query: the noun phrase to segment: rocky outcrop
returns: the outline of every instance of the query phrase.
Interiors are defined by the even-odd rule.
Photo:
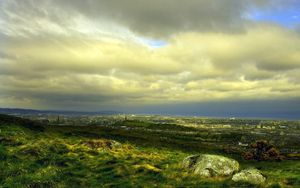
[[[264,183],[266,179],[261,173],[259,170],[252,168],[254,169],[247,169],[243,170],[240,172],[236,174],[232,177],[232,180],[236,182],[247,182],[253,184],[258,184],[256,185],[262,184]]]
[[[228,158],[223,156],[217,155],[203,154],[199,154],[201,155],[193,155],[188,157],[183,160],[183,167],[188,169],[194,173],[199,175],[203,177],[222,177],[231,175],[239,170],[239,164],[236,160]]]

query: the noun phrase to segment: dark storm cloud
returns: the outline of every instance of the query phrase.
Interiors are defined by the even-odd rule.
[[[274,11],[279,13],[285,10],[290,9],[299,4],[296,0],[209,0],[189,0],[185,1],[179,0],[128,0],[124,1],[114,0],[88,0],[84,1],[78,0],[67,0],[63,1],[59,0],[55,0],[55,3],[65,8],[70,11],[76,11],[94,19],[101,18],[107,19],[129,27],[130,29],[140,33],[152,36],[165,36],[179,32],[192,31],[200,31],[208,32],[212,31],[219,32],[232,32],[234,33],[244,31],[244,24],[254,15],[248,15],[254,13],[259,13],[263,11],[271,12]],[[279,17],[282,15],[273,15]]]
[[[140,33],[155,36],[160,36],[166,34],[173,34],[182,31],[218,31],[222,32],[235,31],[240,31],[242,27],[243,14],[247,7],[252,4],[251,1],[229,0],[225,0],[221,1],[217,0],[191,0],[187,1],[177,0],[155,0],[151,1],[147,0],[131,0],[123,1],[113,0],[87,1],[74,0],[70,1],[57,1],[55,2],[71,11],[75,10],[89,17],[96,18],[104,18],[130,27],[131,29]]]
[[[80,0],[27,0],[25,1],[12,1],[3,8],[20,15],[25,19],[37,17],[42,18],[46,18],[60,25],[68,25],[73,23],[68,22],[73,15],[84,15],[90,19],[97,20],[101,23],[104,20],[115,22],[130,28],[132,30],[144,35],[155,36],[165,36],[179,32],[190,31],[203,31],[207,32],[211,31],[222,32],[239,32],[243,30],[243,21],[245,21],[245,13],[252,7],[262,7],[268,4],[268,0],[259,1],[243,0],[190,0],[186,1],[178,0],[128,0],[124,1],[116,0],[88,0],[84,1]],[[20,23],[20,18],[9,15],[7,12],[4,12],[8,19],[16,24]]]

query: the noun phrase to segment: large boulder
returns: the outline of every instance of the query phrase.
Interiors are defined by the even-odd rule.
[[[259,185],[264,183],[266,179],[261,173],[259,170],[252,168],[254,169],[247,169],[243,170],[240,172],[236,174],[232,177],[232,180],[236,182],[247,182],[253,184]]]
[[[199,175],[203,177],[222,177],[231,175],[239,170],[239,164],[236,160],[228,158],[223,156],[217,155],[203,154],[199,154],[201,155],[193,155],[188,157],[183,160],[183,167],[188,169],[192,171],[194,173]]]

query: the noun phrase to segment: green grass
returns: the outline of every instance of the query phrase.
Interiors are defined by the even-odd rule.
[[[216,153],[226,155],[237,159],[243,168],[253,166],[261,170],[268,179],[267,187],[299,187],[300,161],[266,162],[245,161],[235,154],[224,154],[218,146],[208,145],[199,141],[195,142],[189,135],[173,133],[168,134],[159,132],[146,133],[141,130],[130,130],[112,129],[101,127],[44,127],[38,130],[14,124],[1,123],[0,128],[0,187],[256,187],[250,184],[234,183],[229,178],[211,179],[204,179],[190,173],[181,167],[181,162],[186,156],[197,153]],[[111,146],[113,140],[119,141],[121,145]],[[153,124],[139,125],[153,129]],[[134,126],[134,122],[129,122],[129,126]],[[176,127],[172,130],[182,130]]]

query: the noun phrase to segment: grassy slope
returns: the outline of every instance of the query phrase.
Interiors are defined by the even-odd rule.
[[[177,187],[182,186],[201,187],[249,187],[250,185],[234,183],[228,179],[202,179],[196,176],[190,174],[179,166],[183,158],[193,153],[202,152],[201,148],[194,147],[184,150],[183,146],[189,141],[183,139],[182,147],[170,144],[170,142],[175,140],[180,144],[180,138],[173,139],[166,143],[167,136],[164,133],[163,136],[158,133],[147,135],[137,131],[129,131],[96,127],[47,127],[43,129],[36,127],[28,129],[19,122],[12,122],[8,123],[2,122],[0,125],[0,187],[97,187],[101,186],[106,187],[145,187]],[[299,186],[300,162],[296,161],[272,162],[248,162],[244,161],[237,156],[231,156],[240,161],[242,167],[254,166],[260,169],[269,179],[269,185],[276,185],[276,182],[287,187],[294,187]],[[112,148],[106,143],[111,143],[110,139],[114,139],[119,141],[123,144]],[[219,153],[219,150],[208,150],[208,148],[204,148],[205,152]],[[168,135],[171,137],[175,135]]]

